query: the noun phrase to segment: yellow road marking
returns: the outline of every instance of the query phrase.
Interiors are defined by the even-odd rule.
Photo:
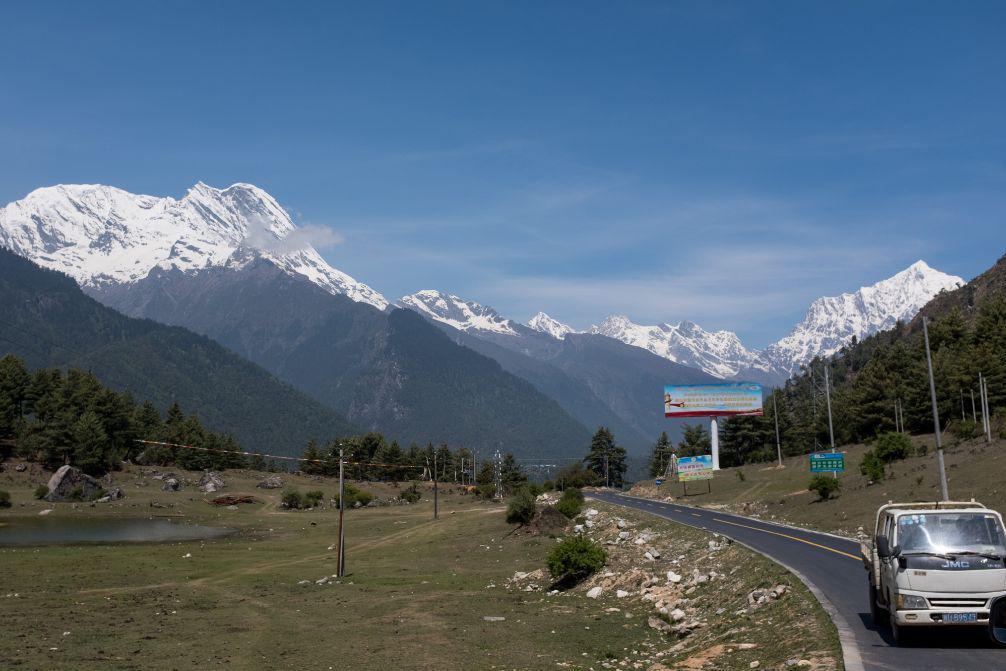
[[[715,521],[731,525],[782,537],[803,543],[847,557],[858,562],[862,561],[861,557],[804,539],[794,536],[753,526],[741,524],[718,518],[714,518]]]

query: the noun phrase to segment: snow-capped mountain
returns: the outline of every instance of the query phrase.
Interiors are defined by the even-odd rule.
[[[803,320],[797,324],[789,335],[769,346],[761,353],[759,362],[764,369],[781,372],[787,377],[816,356],[830,356],[855,338],[862,338],[893,327],[898,322],[911,320],[922,307],[941,291],[953,289],[964,284],[962,278],[935,270],[920,259],[904,270],[891,277],[852,293],[816,299],[811,305]]]
[[[643,348],[672,361],[698,369],[721,378],[729,378],[755,363],[758,354],[745,348],[736,334],[729,331],[708,332],[692,322],[683,321],[676,325],[664,324],[649,326],[635,324],[625,315],[612,315],[599,324],[591,327],[588,332],[598,334],[617,339],[628,344]]]
[[[459,330],[469,332],[475,331],[509,335],[518,335],[511,320],[503,317],[492,308],[472,301],[465,300],[457,296],[434,290],[423,290],[403,297],[399,301],[400,305],[414,310],[431,319],[451,326]]]
[[[61,185],[37,189],[24,198],[0,208],[0,245],[47,267],[69,274],[83,286],[130,283],[144,278],[155,268],[191,271],[214,266],[242,265],[255,256],[265,257],[290,274],[303,276],[327,290],[383,309],[389,304],[381,294],[327,264],[311,244],[310,230],[298,228],[277,201],[263,190],[249,184],[235,184],[223,190],[199,182],[180,199],[139,195],[105,185]]]
[[[544,312],[539,312],[527,322],[527,326],[533,330],[550,336],[561,341],[567,334],[576,332],[573,328],[565,324],[554,319]]]

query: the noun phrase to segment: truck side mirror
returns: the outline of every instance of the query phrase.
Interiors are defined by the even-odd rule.
[[[1006,646],[1006,597],[999,597],[993,601],[990,607],[990,634],[993,640],[1000,645]]]
[[[875,545],[878,556],[882,559],[890,558],[892,555],[888,537],[885,535],[878,535],[875,539]]]

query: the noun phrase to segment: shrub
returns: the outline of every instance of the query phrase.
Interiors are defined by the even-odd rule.
[[[547,492],[553,491],[556,488],[552,480],[545,480],[542,485],[542,488]]]
[[[288,509],[299,509],[304,507],[304,496],[297,490],[289,489],[282,492],[281,501],[282,505]]]
[[[303,498],[304,500],[304,504],[308,507],[318,507],[324,499],[324,494],[319,490],[313,490],[305,493]]]
[[[511,498],[508,503],[506,514],[506,520],[508,523],[526,525],[533,519],[536,511],[536,504],[535,497],[529,488],[525,487],[520,487]]]
[[[556,505],[556,509],[566,517],[572,519],[579,515],[582,510],[584,503],[584,498],[581,490],[575,488],[571,488],[564,491],[559,501]]]
[[[607,555],[601,546],[586,537],[577,535],[567,538],[558,544],[549,554],[547,558],[547,566],[550,573],[556,581],[572,584],[579,582],[601,569],[606,561]]]
[[[876,454],[873,449],[865,453],[863,460],[860,465],[860,472],[870,480],[875,483],[881,482],[885,476],[885,470],[884,463]]]
[[[362,506],[366,506],[374,499],[374,495],[370,492],[358,489],[351,484],[346,483],[344,486],[346,501],[346,507],[350,508],[354,507],[357,502]],[[339,507],[339,496],[337,493],[333,499],[336,506]]]
[[[897,432],[887,432],[879,435],[874,443],[873,451],[876,455],[883,463],[887,464],[905,459],[911,455],[912,451],[912,444],[909,438],[904,434]]]
[[[44,484],[39,484],[35,489],[33,493],[35,499],[42,500],[49,492],[48,486]]]
[[[12,504],[11,503],[10,496],[9,492],[4,490],[0,490],[0,508],[10,508]]]
[[[980,433],[982,429],[981,424],[975,421],[966,419],[961,421],[954,420],[946,430],[960,440],[968,440],[977,437]]]
[[[412,482],[409,487],[405,489],[399,494],[399,498],[411,504],[417,503],[421,498],[421,494],[419,490],[417,482]]]
[[[483,484],[477,486],[475,492],[478,499],[489,501],[495,496],[495,484]]]
[[[820,501],[828,500],[841,489],[841,481],[831,476],[821,474],[814,477],[809,484],[808,489],[817,493]]]

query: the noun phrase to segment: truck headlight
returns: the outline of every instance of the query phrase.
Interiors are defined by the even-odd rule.
[[[898,594],[896,600],[898,610],[915,610],[928,609],[928,602],[924,597],[912,595],[906,595]]]

